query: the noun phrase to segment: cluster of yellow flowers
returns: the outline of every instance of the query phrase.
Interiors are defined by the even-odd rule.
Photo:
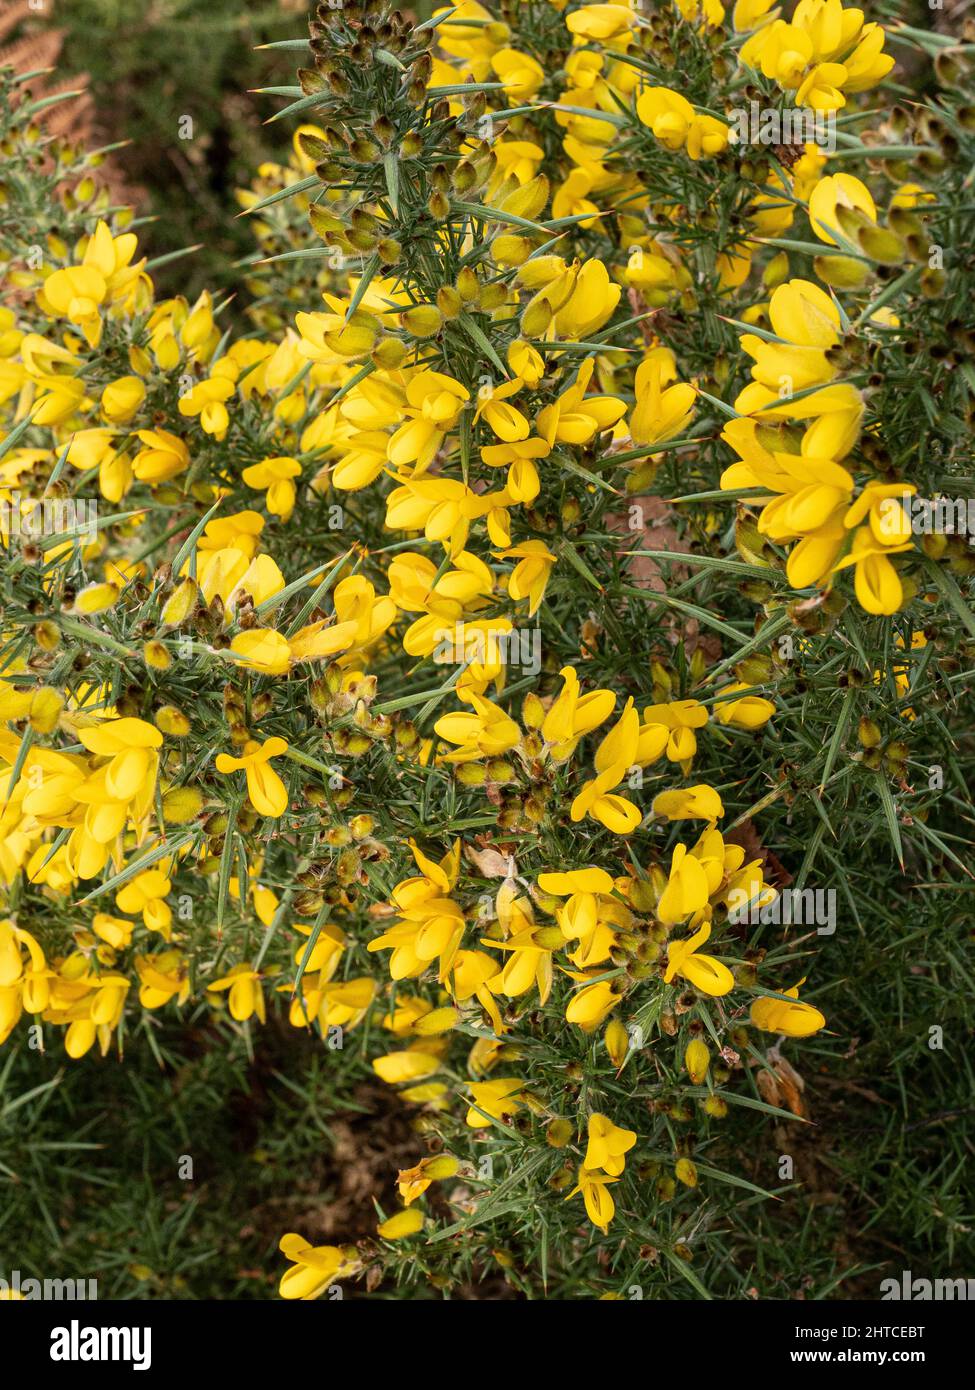
[[[302,69],[304,110],[320,97],[316,123],[301,125],[289,164],[261,169],[258,189],[241,197],[265,253],[286,244],[291,279],[253,331],[234,339],[210,293],[159,300],[135,235],[101,219],[76,246],[50,235],[40,269],[17,271],[20,302],[0,311],[0,401],[8,435],[0,459],[1,540],[33,587],[25,604],[33,625],[4,635],[8,653],[0,687],[0,882],[10,919],[0,922],[0,1042],[22,1018],[63,1027],[71,1058],[121,1039],[132,986],[143,1010],[200,998],[239,1025],[266,1018],[268,983],[287,997],[294,1026],[329,1036],[372,1018],[403,1045],[372,1066],[409,1104],[448,1113],[459,1087],[467,1102],[466,1129],[504,1129],[526,1108],[567,1145],[557,1097],[534,1094],[516,1034],[528,1011],[561,999],[559,1018],[603,1045],[619,1072],[650,980],[669,998],[724,999],[742,981],[741,939],[724,930],[732,902],[764,907],[776,897],[758,858],[719,828],[723,790],[692,778],[700,740],[760,737],[778,708],[724,662],[707,697],[707,658],[696,652],[686,682],[640,707],[638,694],[594,685],[585,638],[552,695],[529,690],[512,713],[506,645],[546,612],[546,595],[581,578],[601,589],[574,543],[583,498],[644,491],[666,458],[697,449],[716,408],[737,461],[719,487],[760,505],[757,532],[789,556],[760,561],[792,588],[830,590],[849,567],[866,613],[889,616],[913,599],[917,584],[897,567],[916,548],[902,504],[912,485],[863,475],[858,450],[865,410],[862,382],[843,379],[847,350],[897,317],[872,303],[852,322],[841,295],[906,254],[859,178],[824,173],[828,155],[809,141],[719,218],[704,191],[729,169],[734,92],[709,109],[659,80],[653,20],[638,7],[561,1],[541,9],[534,50],[478,0],[440,11],[413,37],[382,5],[323,6],[311,29],[317,70]],[[738,62],[798,105],[833,114],[892,67],[882,28],[839,0],[801,0],[788,21],[766,0],[737,0]],[[364,810],[343,820],[354,791],[332,761],[386,750],[393,769],[439,779],[449,796],[484,794],[501,850],[463,833],[438,851],[407,836],[388,844],[378,831],[388,792],[360,788]],[[668,312],[720,309],[738,332],[752,377],[730,403],[713,396],[718,381],[668,339]],[[589,1114],[577,1193],[604,1232],[615,1214],[610,1188],[639,1136],[598,1111]],[[311,1298],[359,1267],[355,1250],[283,1239],[285,1297]],[[414,125],[399,130],[389,115],[342,113],[354,45],[380,56],[358,66],[405,90]],[[716,0],[678,0],[683,31],[710,83],[726,73],[724,9]],[[64,532],[29,534],[34,498],[73,499],[90,483],[119,512]],[[753,997],[749,1020],[759,1030],[803,1038],[826,1025],[820,1011],[798,1000],[798,987]],[[194,872],[217,884],[217,937],[204,951],[168,901]],[[414,1234],[424,1223],[413,1202],[459,1160],[442,1154],[399,1176],[406,1210],[378,1227],[385,1240]],[[710,1117],[727,1108],[709,1080],[711,1050],[695,1032],[684,1048],[684,1069]],[[808,218],[821,283],[790,275],[789,228]],[[120,665],[119,679],[86,686],[73,644]],[[418,871],[389,887],[377,870],[407,841]],[[922,233],[928,193],[900,185],[889,208],[909,212]],[[228,908],[266,930],[260,950],[223,926]],[[367,952],[386,952],[391,984],[352,970]],[[277,965],[264,955],[283,921],[300,938]],[[649,834],[686,821],[695,829],[661,854]],[[375,701],[402,673],[427,672],[388,704]],[[425,141],[456,137],[450,158],[428,166]],[[41,896],[51,920],[27,930],[29,900]],[[553,825],[569,835],[573,851],[549,858]],[[475,1035],[459,1084],[455,1043]],[[688,1187],[698,1172],[685,1154],[674,1176]],[[118,914],[87,912],[103,892]],[[708,241],[687,236],[696,225],[722,230]]]

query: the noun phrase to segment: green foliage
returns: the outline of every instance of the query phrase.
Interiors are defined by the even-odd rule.
[[[302,365],[271,388],[235,395],[226,431],[192,428],[192,462],[158,487],[142,487],[102,521],[109,547],[146,567],[103,613],[73,609],[85,576],[79,556],[12,557],[3,574],[13,662],[47,621],[56,631],[14,690],[99,688],[121,716],[152,722],[173,706],[192,718],[161,755],[164,792],[199,791],[197,812],[166,827],[160,794],[152,831],[53,912],[50,884],[18,878],[9,907],[55,961],[70,931],[89,955],[91,909],[164,856],[194,905],[177,929],[192,997],[164,1011],[120,1014],[124,1067],[92,1053],[70,1070],[14,1037],[0,1092],[0,1255],[33,1274],[67,1266],[118,1296],[267,1297],[279,1275],[278,1235],[355,1245],[366,1277],[345,1295],[708,1298],[874,1297],[885,1273],[968,1274],[973,1208],[965,1127],[971,1108],[973,558],[962,537],[909,549],[897,611],[866,612],[845,580],[796,593],[783,544],[758,530],[759,489],[718,490],[730,451],[718,435],[750,373],[739,312],[772,339],[757,286],[730,300],[716,275],[777,163],[723,150],[711,164],[670,151],[627,109],[612,156],[669,216],[688,278],[653,308],[625,299],[589,342],[537,340],[552,365],[520,398],[539,411],[595,356],[601,388],[631,405],[645,319],[699,389],[692,425],[658,447],[613,452],[608,434],[556,446],[516,537],[546,544],[557,561],[538,612],[541,670],[511,676],[491,694],[515,721],[559,695],[562,667],[639,705],[694,699],[713,714],[728,680],[775,703],[767,729],[708,722],[693,763],[693,780],[717,789],[726,810],[722,828],[778,887],[837,892],[835,931],[732,921],[718,902],[711,950],[736,973],[733,997],[662,977],[668,935],[653,888],[688,833],[657,816],[626,839],[604,820],[569,818],[594,748],[560,762],[527,733],[477,784],[441,757],[458,674],[400,645],[410,616],[369,652],[367,679],[351,678],[352,661],[270,674],[230,664],[229,642],[266,627],[288,639],[315,617],[330,618],[339,575],[391,590],[390,557],[423,542],[388,521],[388,479],[348,492],[329,489],[334,440],[304,433],[383,363],[373,342],[321,378]],[[459,115],[424,89],[426,35],[394,35],[414,77],[401,83],[397,56],[363,63],[354,25],[325,15],[315,39],[321,67],[277,95],[336,132],[333,151],[300,179],[293,164],[262,173],[250,202],[264,265],[246,242],[250,321],[235,346],[221,305],[208,349],[178,362],[195,388],[257,329],[278,339],[324,287],[347,299],[352,323],[374,276],[428,307],[475,269],[502,291],[414,335],[408,315],[386,315],[383,342],[471,388],[503,358],[523,309],[513,268],[489,261],[502,226],[569,254],[625,264],[630,227],[485,207],[488,150],[475,188],[457,188],[458,150],[479,126],[488,98],[471,83]],[[327,1017],[285,1033],[277,1007],[311,984],[309,960],[328,921],[346,933],[340,981],[378,976],[374,943],[396,884],[415,872],[406,841],[439,858],[455,837],[506,857],[507,871],[462,858],[453,884],[471,948],[503,941],[498,888],[517,872],[528,894],[541,873],[597,865],[634,875],[634,913],[597,976],[626,990],[619,1015],[637,1039],[623,1061],[565,1017],[574,987],[561,967],[544,1002],[533,991],[503,997],[499,1074],[523,1077],[531,1102],[474,1134],[464,1114],[478,1046],[493,1042],[482,1000],[465,1008],[437,1060],[445,1104],[409,1105],[374,1079],[373,1062],[391,1046],[385,1015],[414,990],[431,1009],[449,1002],[435,973],[389,982],[333,1052]],[[871,283],[844,298],[834,364],[865,405],[855,468],[877,482],[908,478],[923,496],[970,489],[972,241],[970,91],[930,79],[937,97],[885,120],[886,159],[860,140],[868,105],[850,110],[837,159],[886,191],[919,172],[938,197],[899,219],[908,269],[861,256]],[[171,626],[159,617],[218,502],[227,515],[263,505],[242,471],[280,453],[297,458],[300,493],[294,520],[269,511],[260,542],[281,570],[282,587],[256,603],[198,605]],[[175,365],[150,356],[149,304],[134,300],[80,360],[93,399],[136,357],[147,391],[138,424],[185,423]],[[630,61],[706,106],[731,73],[721,43],[666,12]],[[609,1231],[587,1225],[572,1191],[592,1111],[636,1132]],[[184,93],[222,85],[241,33],[213,9],[172,11],[173,31],[213,35],[194,81],[160,99],[139,88],[160,140]],[[213,766],[214,750],[240,748],[256,726],[289,744],[277,763],[288,805],[273,822],[245,801],[242,777]],[[459,1156],[459,1176],[424,1194],[425,1238],[381,1244],[374,1226],[396,1208],[395,1172],[441,1150]],[[806,977],[828,1026],[798,1043],[752,1026],[748,1006]],[[519,39],[546,69],[541,101],[559,98],[569,42],[559,10],[526,4]],[[25,450],[23,486],[81,488],[96,469],[61,478],[63,439],[15,425],[6,442]],[[272,1022],[260,1030],[203,992],[217,974],[246,961],[263,976]],[[18,167],[2,234],[11,260],[40,226],[51,186]],[[468,412],[433,470],[490,485],[478,452],[491,436]],[[785,250],[786,275],[815,277],[824,250],[803,223],[756,251],[757,269]],[[510,136],[532,136],[555,169],[561,137],[542,106],[511,116]],[[255,867],[282,905],[269,922],[241,898]],[[22,740],[9,785],[47,729],[30,714],[9,721]],[[681,777],[660,763],[637,788],[642,810]],[[153,239],[153,251],[196,239],[185,210]],[[713,1051],[707,1079],[691,1083],[684,1062],[692,1040]],[[238,255],[245,232],[220,232],[209,254]],[[412,136],[411,160],[371,147]],[[949,251],[943,273],[923,264],[933,246]],[[491,589],[489,612],[512,610],[509,594]],[[398,245],[383,252],[375,209]],[[193,1180],[178,1177],[180,1155],[194,1157]],[[220,111],[199,128],[218,144]],[[672,1176],[691,1159],[697,1183]],[[143,657],[150,637],[167,660]]]
[[[201,247],[192,260],[159,273],[159,284],[194,299],[204,285],[215,286],[232,280],[231,264],[250,250],[250,237],[228,213],[235,188],[249,182],[257,165],[279,153],[279,145],[262,129],[260,113],[245,91],[267,81],[267,61],[254,47],[287,36],[297,17],[276,0],[260,0],[242,5],[239,0],[63,0],[54,20],[66,33],[62,62],[65,71],[89,73],[99,130],[117,132],[130,143],[113,158],[131,185],[140,192],[140,212],[155,219],[152,240],[156,256],[194,245]],[[187,139],[180,122],[189,116],[193,132]]]

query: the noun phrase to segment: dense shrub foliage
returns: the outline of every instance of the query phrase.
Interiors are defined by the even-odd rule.
[[[873,1092],[895,1071],[951,1112],[968,1034],[969,695],[975,637],[969,544],[975,104],[972,37],[881,25],[836,0],[802,0],[790,14],[759,0],[593,5],[465,2],[417,25],[381,0],[335,0],[266,57],[300,64],[296,86],[271,86],[298,124],[285,163],[263,166],[239,201],[259,245],[242,273],[245,297],[160,298],[130,213],[108,206],[94,157],[43,138],[22,79],[5,78],[0,248],[9,294],[0,315],[3,583],[0,1042],[26,1060],[58,1052],[109,1081],[108,1061],[202,1028],[254,1055],[278,1020],[317,1041],[335,1099],[371,1070],[416,1141],[372,1236],[283,1233],[277,1276],[286,1299],[394,1282],[446,1292],[491,1265],[520,1293],[620,1297],[796,1292],[802,1276],[765,1268],[752,1236],[773,1193],[803,1222],[811,1200],[796,1179],[804,1070],[829,1078],[863,1046]],[[893,64],[904,53],[930,98],[915,100]]]

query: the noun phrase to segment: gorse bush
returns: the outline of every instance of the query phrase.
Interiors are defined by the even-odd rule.
[[[410,1115],[417,1158],[397,1175],[402,1208],[380,1210],[376,1239],[313,1246],[304,1232],[283,1234],[281,1295],[301,1299],[390,1278],[446,1291],[491,1260],[529,1297],[551,1287],[605,1297],[744,1294],[757,1257],[732,1251],[772,1192],[800,1205],[793,1159],[771,1136],[804,1110],[800,1068],[828,1075],[857,1049],[846,981],[872,960],[884,995],[863,1013],[878,1035],[911,1025],[898,1065],[955,1068],[970,1015],[939,1013],[970,978],[948,944],[964,947],[970,852],[968,693],[975,639],[969,546],[975,126],[975,41],[899,26],[892,33],[836,0],[801,0],[788,18],[761,0],[645,5],[465,2],[416,25],[385,3],[320,4],[304,37],[270,47],[300,63],[297,86],[272,87],[299,123],[286,163],[266,167],[240,201],[258,240],[240,313],[212,297],[155,299],[151,263],[99,188],[94,159],[43,140],[21,83],[6,79],[0,246],[12,296],[0,319],[4,568],[0,975],[0,1041],[36,1054],[59,1048],[85,1068],[193,1024],[257,1051],[270,1012],[318,1038],[339,1086],[367,1063]],[[894,70],[893,45],[930,65],[931,99],[913,101]],[[910,970],[939,988],[905,1011],[902,992]],[[895,902],[912,916],[915,944],[902,942]]]

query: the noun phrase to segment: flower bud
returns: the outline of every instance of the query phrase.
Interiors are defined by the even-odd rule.
[[[203,805],[203,795],[196,787],[177,787],[164,794],[162,801],[163,819],[167,824],[182,824],[193,820],[199,815]]]
[[[532,250],[532,244],[528,237],[513,234],[503,233],[495,238],[492,244],[492,256],[499,265],[508,266],[520,266],[528,259]]]
[[[530,692],[526,695],[522,708],[522,721],[527,729],[536,730],[541,729],[546,713],[545,708],[538,696],[534,692]]]
[[[47,620],[40,622],[34,627],[33,634],[35,641],[41,650],[49,653],[55,650],[61,641],[60,631],[55,624]]]
[[[419,338],[431,337],[439,331],[442,325],[443,319],[441,312],[435,305],[427,304],[414,306],[400,314],[401,325],[413,336]]]
[[[180,582],[163,607],[160,620],[164,626],[176,626],[184,622],[195,609],[198,597],[198,589],[194,579],[187,577]]]
[[[155,713],[154,720],[156,726],[164,734],[176,737],[183,737],[189,733],[191,727],[190,720],[176,707],[172,705],[164,705]]]
[[[293,904],[296,914],[303,917],[315,916],[324,905],[325,900],[322,893],[311,890],[304,890],[294,896]]]
[[[859,720],[858,737],[861,745],[866,748],[873,748],[880,744],[882,736],[879,726],[872,720],[864,716]]]
[[[514,780],[514,768],[511,763],[502,758],[494,758],[487,763],[487,776],[492,782],[506,783]]]
[[[697,1085],[703,1082],[707,1074],[710,1058],[710,1053],[708,1047],[701,1039],[695,1038],[687,1046],[684,1058],[685,1067],[692,1082]]]
[[[154,640],[145,643],[143,647],[143,657],[146,664],[150,669],[165,671],[172,665],[172,657],[163,643]]]
[[[454,779],[463,786],[470,787],[483,785],[486,779],[486,770],[481,764],[473,762],[456,765],[454,769]]]
[[[397,338],[386,337],[379,342],[370,355],[372,360],[380,367],[389,370],[395,370],[400,367],[408,354],[407,345]]]
[[[563,1117],[557,1117],[550,1122],[546,1129],[546,1141],[552,1147],[558,1149],[563,1148],[571,1141],[573,1130],[571,1122]]]
[[[607,1051],[614,1066],[618,1069],[624,1065],[629,1047],[629,1036],[624,1025],[617,1019],[613,1019],[607,1026],[604,1039]]]
[[[74,602],[75,611],[82,614],[89,615],[104,611],[114,606],[119,596],[119,590],[113,585],[109,583],[95,583],[87,586],[78,593]]]
[[[463,159],[456,165],[452,180],[452,187],[457,194],[462,195],[469,192],[478,185],[478,174],[474,166],[469,160]]]
[[[437,306],[444,319],[449,321],[457,318],[462,311],[463,305],[460,294],[455,288],[448,286],[442,286],[437,292]]]
[[[492,312],[501,307],[508,301],[509,293],[505,285],[497,283],[482,286],[479,292],[478,301],[480,309],[486,312]]]

